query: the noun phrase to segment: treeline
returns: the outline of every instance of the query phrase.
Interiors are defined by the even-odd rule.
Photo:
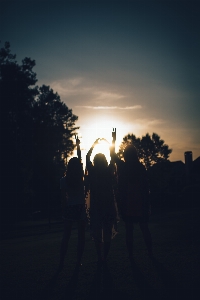
[[[59,179],[63,176],[66,166],[67,157],[72,155],[75,145],[72,138],[76,133],[77,128],[75,125],[78,118],[61,100],[58,94],[53,91],[49,86],[36,86],[37,80],[36,74],[33,70],[36,62],[30,58],[24,58],[20,65],[16,60],[16,55],[12,54],[10,49],[10,45],[7,41],[4,46],[0,49],[0,104],[1,124],[0,128],[1,140],[1,195],[0,202],[1,208],[0,216],[2,224],[13,224],[17,221],[29,219],[38,211],[41,218],[59,215],[60,211],[60,194]],[[160,162],[168,162],[169,155],[172,151],[155,132],[151,135],[147,134],[141,138],[136,138],[134,134],[129,134],[124,137],[118,153],[119,157],[123,158],[123,151],[127,144],[132,144],[136,147],[140,161],[144,164],[147,170],[151,172],[151,167]],[[158,180],[153,180],[150,187],[152,188]],[[151,178],[156,177],[151,174]]]
[[[42,214],[48,214],[53,206],[54,212],[59,202],[59,178],[63,175],[65,168],[65,162],[67,157],[71,155],[75,146],[73,143],[72,138],[78,128],[75,124],[78,118],[61,100],[58,94],[53,91],[50,87],[44,85],[40,87],[36,85],[37,81],[36,73],[33,70],[36,62],[30,58],[25,57],[20,65],[16,60],[16,55],[11,54],[10,45],[7,41],[4,46],[0,50],[0,103],[1,124],[0,128],[1,140],[1,223],[11,223],[22,219],[36,211],[40,210]]]
[[[167,162],[172,151],[166,143],[162,140],[158,134],[154,133],[150,136],[148,132],[146,135],[137,138],[134,134],[129,134],[125,136],[124,137],[119,149],[118,155],[119,157],[123,157],[123,152],[125,148],[128,144],[133,144],[135,147],[137,151],[138,157],[140,161],[144,165],[147,170],[149,170],[151,166],[161,162]]]

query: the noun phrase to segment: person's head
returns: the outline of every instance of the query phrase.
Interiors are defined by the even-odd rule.
[[[130,163],[135,163],[139,162],[136,148],[131,144],[127,145],[125,149],[123,154],[125,162]]]
[[[99,153],[95,155],[94,158],[94,167],[99,169],[103,169],[107,168],[108,165],[105,155],[101,153]]]
[[[83,170],[82,165],[80,161],[77,157],[74,157],[70,159],[67,166],[67,170],[66,174],[69,180],[71,177],[71,179],[76,181],[77,180],[82,180],[83,176]]]

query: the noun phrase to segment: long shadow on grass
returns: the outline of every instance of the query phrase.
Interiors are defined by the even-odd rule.
[[[52,277],[49,282],[40,295],[37,295],[37,299],[57,299],[58,295],[56,295],[55,290],[57,281],[60,276],[60,271],[58,270]],[[65,289],[64,298],[65,299],[73,299],[76,289],[78,281],[79,272],[80,268],[81,267],[77,266],[76,267],[74,270],[73,274],[68,283]]]
[[[165,295],[166,299],[174,300],[186,298],[188,295],[188,299],[193,299],[192,297],[193,291],[185,286],[180,286],[182,285],[178,284],[171,272],[165,268],[163,264],[159,262],[156,258],[152,257],[152,262],[157,272],[165,287]]]
[[[143,300],[160,300],[160,296],[158,294],[156,290],[151,287],[144,276],[135,262],[133,258],[131,261],[131,266],[134,280],[140,291],[140,299]]]
[[[66,287],[65,292],[64,299],[73,299],[73,297],[74,297],[78,282],[79,273],[80,269],[80,266],[77,266],[74,271],[72,276],[69,281]]]
[[[41,292],[37,295],[36,299],[42,300],[43,299],[52,299],[52,297],[56,296],[55,293],[55,289],[57,281],[59,277],[60,272],[58,269],[58,272],[57,270],[49,281],[48,283]]]
[[[108,264],[104,264],[101,266],[97,266],[97,269],[94,275],[88,297],[87,296],[85,300],[100,300],[104,299],[117,300],[121,300],[125,299],[128,300],[132,300],[133,298],[129,295],[126,293],[122,292],[116,288],[115,284],[114,286],[113,278],[107,265]]]
[[[101,277],[102,270],[100,265],[97,265],[97,268],[92,281],[91,287],[89,292],[89,296],[85,299],[90,300],[95,299],[97,300],[102,298],[101,291],[101,283],[102,275]]]
[[[40,300],[45,299],[50,299],[53,295],[54,297],[54,291],[59,275],[59,273],[61,272],[57,271],[56,272],[49,281],[42,291],[37,293],[37,295],[36,299]]]

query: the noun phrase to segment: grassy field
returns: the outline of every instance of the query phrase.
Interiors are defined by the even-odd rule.
[[[152,215],[149,226],[152,235],[155,260],[151,260],[147,254],[139,226],[135,225],[135,240],[134,263],[129,261],[125,245],[125,231],[123,221],[119,222],[119,232],[113,240],[107,264],[99,269],[96,263],[96,254],[93,242],[90,237],[89,231],[86,232],[86,244],[83,259],[83,264],[79,271],[75,269],[77,234],[76,229],[73,230],[63,271],[56,275],[56,271],[59,260],[59,250],[62,237],[62,224],[52,225],[51,229],[43,225],[30,227],[26,229],[18,229],[16,237],[1,240],[1,299],[82,299],[86,300],[93,299],[133,299],[137,300],[144,299],[199,299],[200,260],[199,256],[200,234],[200,227],[199,222],[200,208],[195,209],[163,213]]]

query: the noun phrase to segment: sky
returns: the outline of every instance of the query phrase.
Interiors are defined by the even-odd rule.
[[[117,137],[116,146],[117,151],[125,135],[132,133],[138,137],[156,132],[172,150],[170,161],[180,160],[184,161],[184,151],[192,151],[194,160],[200,155],[200,34],[199,1],[187,0],[156,1],[100,0],[87,1],[37,0],[0,0],[0,32],[1,48],[7,40],[11,45],[11,52],[17,55],[17,60],[20,64],[23,58],[30,57],[37,62],[33,70],[37,73],[38,85],[46,84],[59,94],[62,100],[78,117],[77,126],[81,126],[78,132],[81,141],[82,157],[84,163],[86,153],[96,139],[104,137],[110,142],[112,138],[112,128],[116,128]]]

